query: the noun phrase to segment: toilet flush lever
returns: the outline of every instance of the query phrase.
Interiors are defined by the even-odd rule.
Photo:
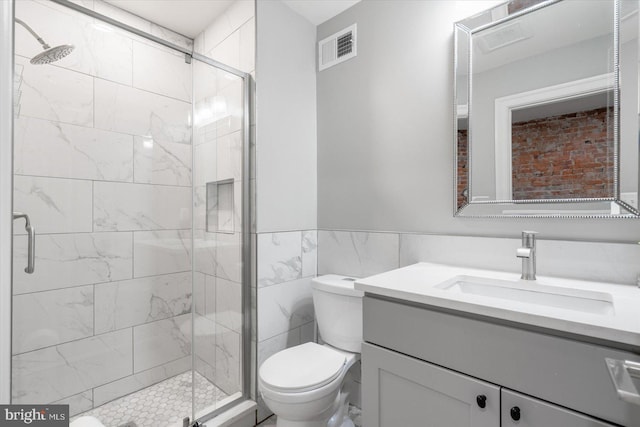
[[[29,274],[33,273],[35,269],[35,229],[31,225],[29,217],[27,214],[19,212],[13,212],[13,220],[24,218],[25,220],[25,229],[28,234],[28,257],[27,266],[24,271]]]

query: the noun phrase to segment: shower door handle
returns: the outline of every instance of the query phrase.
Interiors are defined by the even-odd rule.
[[[29,274],[33,274],[35,267],[35,229],[31,225],[30,220],[28,215],[20,212],[13,212],[13,220],[24,218],[25,220],[25,229],[28,234],[28,257],[27,266],[24,271]]]

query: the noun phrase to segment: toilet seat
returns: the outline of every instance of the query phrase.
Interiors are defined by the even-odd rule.
[[[315,343],[306,343],[279,352],[267,359],[260,368],[259,376],[263,385],[273,391],[284,393],[301,393],[319,389],[332,382],[342,374],[347,360],[343,353]]]

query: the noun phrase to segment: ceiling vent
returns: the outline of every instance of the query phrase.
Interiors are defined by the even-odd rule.
[[[356,33],[357,27],[357,23],[328,37],[322,40],[318,44],[319,66],[320,71],[345,61],[357,55],[357,37]]]

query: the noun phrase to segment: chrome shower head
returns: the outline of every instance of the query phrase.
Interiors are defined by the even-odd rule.
[[[62,45],[51,48],[49,48],[34,57],[30,61],[30,63],[38,65],[41,64],[46,64],[57,61],[67,56],[74,50],[75,46],[71,45]]]
[[[43,64],[47,64],[61,59],[67,56],[74,50],[75,46],[71,45],[62,45],[51,48],[32,28],[23,21],[17,18],[14,18],[16,23],[20,24],[22,26],[42,45],[44,52],[42,52],[31,59],[30,63],[38,65]]]

